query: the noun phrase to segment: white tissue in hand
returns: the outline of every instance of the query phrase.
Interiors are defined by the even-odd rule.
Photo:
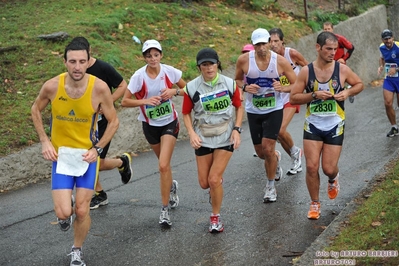
[[[85,174],[88,168],[89,163],[83,160],[83,154],[87,152],[87,149],[83,149],[64,147],[59,147],[58,152],[58,156],[56,172],[58,174],[73,176],[81,176]]]

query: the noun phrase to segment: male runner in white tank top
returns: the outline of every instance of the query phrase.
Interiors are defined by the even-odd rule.
[[[280,129],[283,117],[283,101],[281,94],[286,88],[280,84],[279,78],[283,73],[291,84],[295,83],[296,76],[287,60],[283,57],[270,50],[270,37],[269,32],[265,29],[260,28],[253,31],[251,39],[255,49],[254,51],[240,55],[237,60],[235,78],[237,85],[242,88],[246,95],[245,100],[245,109],[247,113],[251,137],[256,152],[259,158],[264,159],[264,164],[268,181],[267,181],[263,202],[276,202],[277,194],[274,184],[278,167],[278,160],[275,153],[275,145]],[[247,81],[244,84],[244,75]]]
[[[290,133],[286,130],[293,117],[295,113],[299,113],[300,105],[291,105],[289,102],[289,92],[283,92],[282,96],[284,104],[283,115],[283,119],[278,138],[278,140],[283,148],[286,152],[291,158],[292,164],[290,168],[287,172],[287,174],[294,175],[302,171],[301,160],[302,152],[300,148],[295,145]],[[285,47],[284,38],[284,34],[280,28],[274,28],[269,31],[270,35],[270,40],[271,50],[283,56],[287,59],[294,71],[296,75],[300,72],[300,68],[308,64],[308,62],[303,56],[303,55],[293,48]],[[280,82],[285,86],[290,84],[283,75],[281,78],[280,76]],[[280,172],[282,176],[282,171],[280,171]]]

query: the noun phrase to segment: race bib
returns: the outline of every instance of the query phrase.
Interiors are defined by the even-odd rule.
[[[263,110],[276,107],[276,101],[275,92],[270,92],[260,95],[253,95],[252,102],[255,107],[261,110]]]
[[[397,68],[397,64],[395,63],[386,63],[385,66],[385,78],[387,78],[388,77],[388,73],[391,68],[395,68],[396,69]],[[398,71],[397,73],[395,69],[395,72],[396,73],[390,76],[389,77],[398,77]]]
[[[166,101],[162,101],[160,105],[154,106],[146,105],[145,107],[145,111],[148,118],[155,120],[165,119],[170,116],[172,115],[172,106],[170,100],[164,100]]]
[[[216,91],[200,95],[200,100],[204,110],[209,113],[221,113],[225,111],[231,104],[231,101],[228,90],[218,90],[220,91]]]
[[[310,104],[310,113],[315,115],[322,116],[331,116],[336,114],[337,112],[337,102],[333,99],[329,99],[331,100],[324,100],[326,101],[318,100],[312,101]]]
[[[290,85],[290,82],[289,81],[285,75],[281,76],[280,77],[280,82],[282,86],[286,86]]]

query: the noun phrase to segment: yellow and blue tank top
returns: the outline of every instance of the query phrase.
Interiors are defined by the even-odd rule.
[[[59,147],[64,146],[74,148],[88,149],[93,146],[93,144],[97,142],[96,113],[97,110],[94,110],[92,104],[92,95],[94,83],[96,78],[90,74],[86,90],[80,98],[75,99],[68,96],[65,89],[65,81],[66,73],[62,73],[59,77],[58,89],[55,97],[51,103],[51,119],[50,123],[51,141],[57,152]]]

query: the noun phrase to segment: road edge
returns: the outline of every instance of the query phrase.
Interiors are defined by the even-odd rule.
[[[359,192],[347,205],[327,227],[305,251],[298,260],[294,259],[293,264],[297,266],[306,266],[315,265],[314,260],[317,259],[316,254],[317,251],[322,251],[332,243],[334,242],[334,238],[341,232],[342,225],[345,221],[349,220],[351,215],[355,213],[373,191],[378,187],[381,182],[385,181],[386,177],[391,171],[398,160],[398,151],[396,151],[394,155],[381,169],[377,169],[380,174],[376,175],[368,182],[364,186]]]

